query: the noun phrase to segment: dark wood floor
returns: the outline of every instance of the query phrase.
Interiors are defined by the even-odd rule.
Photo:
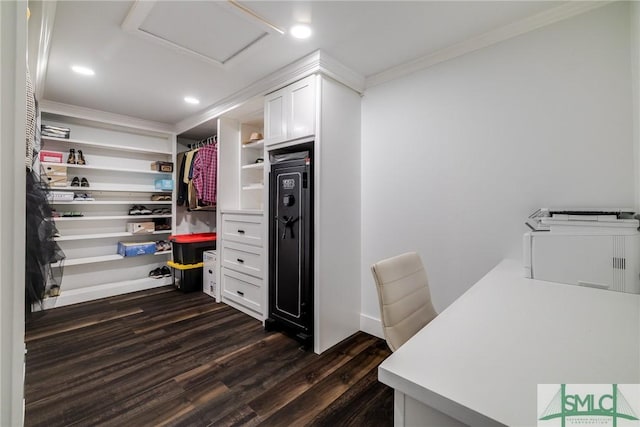
[[[32,314],[27,322],[26,426],[67,426],[71,425],[156,426],[164,425],[195,426],[267,425],[272,426],[391,426],[393,418],[393,391],[377,381],[377,367],[390,353],[384,341],[363,333],[358,333],[322,355],[301,351],[297,342],[279,333],[264,332],[259,322],[228,306],[214,303],[203,293],[184,294],[166,287]]]

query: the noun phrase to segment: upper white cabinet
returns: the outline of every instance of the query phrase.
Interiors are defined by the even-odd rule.
[[[269,145],[289,140],[303,138],[315,134],[316,120],[316,76],[312,75],[270,94],[265,97],[265,144]]]

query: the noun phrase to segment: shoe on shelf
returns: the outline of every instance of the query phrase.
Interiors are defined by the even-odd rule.
[[[51,286],[49,290],[49,296],[52,297],[56,297],[60,295],[60,288],[59,286],[54,284],[54,285]]]
[[[150,278],[159,279],[163,277],[163,272],[162,274],[161,268],[157,268],[149,272],[149,276]]]
[[[91,193],[84,193],[84,199],[87,201],[95,201],[95,199],[93,198]]]
[[[80,186],[83,187],[89,187],[89,183],[87,179],[84,177],[82,177]]]
[[[171,210],[167,208],[163,208],[160,213],[163,215],[171,215]]]
[[[74,200],[86,200],[85,195],[84,193],[75,193],[74,196]]]
[[[153,201],[162,201],[164,196],[157,194],[155,194],[151,196],[150,200]]]
[[[129,211],[128,215],[141,215],[141,211],[139,206],[138,205],[134,205]]]
[[[71,148],[69,151],[68,159],[67,160],[67,164],[76,164],[75,149]]]
[[[171,271],[168,266],[164,266],[160,269],[163,277],[171,277],[172,274]]]
[[[139,206],[141,216],[142,215],[151,215],[152,213],[152,211],[144,206]]]
[[[162,209],[158,208],[157,209],[153,209],[152,212],[153,215],[161,215],[162,213]]]
[[[76,163],[79,165],[86,165],[86,163],[82,150],[78,150],[77,155],[77,159]]]
[[[73,177],[73,178],[70,185],[72,187],[79,187],[80,185],[80,179],[76,176],[77,177]]]

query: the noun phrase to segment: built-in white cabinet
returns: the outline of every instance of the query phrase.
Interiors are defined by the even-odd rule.
[[[59,296],[45,299],[44,309],[170,284],[171,277],[148,277],[151,271],[166,264],[172,254],[169,245],[155,245],[158,241],[167,240],[173,229],[173,191],[156,189],[156,181],[164,180],[165,184],[175,179],[174,172],[163,172],[151,169],[154,162],[174,162],[174,135],[129,127],[112,125],[104,122],[43,112],[42,123],[71,129],[71,138],[67,139],[43,136],[41,152],[50,152],[41,164],[42,179],[51,183],[51,203],[55,215],[49,220],[54,222],[60,234],[55,238],[67,257],[62,263],[64,270]],[[155,250],[145,255],[123,256],[118,253],[118,242],[132,243],[153,242]],[[131,223],[153,223],[149,233],[141,233],[145,228],[127,226]],[[83,164],[67,162],[72,149],[75,153],[74,160],[80,160],[78,153],[82,152]],[[61,157],[61,163],[50,161]]]
[[[314,310],[314,352],[321,353],[360,329],[360,226],[361,222],[360,201],[361,184],[360,177],[360,94],[340,83],[321,74],[314,74],[265,96],[265,143],[267,160],[271,151],[283,148],[294,150],[296,144],[313,144],[313,190]],[[274,220],[267,215],[267,222]]]
[[[261,211],[249,212],[244,211],[222,212],[222,232],[218,250],[221,268],[221,285],[222,301],[262,321],[264,313],[264,267],[265,263],[263,245],[263,215]]]
[[[281,89],[269,94],[265,98],[265,144],[270,145],[285,141],[303,138],[314,135],[316,127],[316,76],[309,76]]]

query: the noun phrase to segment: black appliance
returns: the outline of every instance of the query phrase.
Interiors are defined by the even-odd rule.
[[[305,349],[311,347],[313,332],[313,174],[311,149],[301,150],[299,146],[296,151],[281,151],[270,154],[271,169],[269,179],[269,313],[264,327],[269,330],[276,329],[293,334],[302,344]]]

